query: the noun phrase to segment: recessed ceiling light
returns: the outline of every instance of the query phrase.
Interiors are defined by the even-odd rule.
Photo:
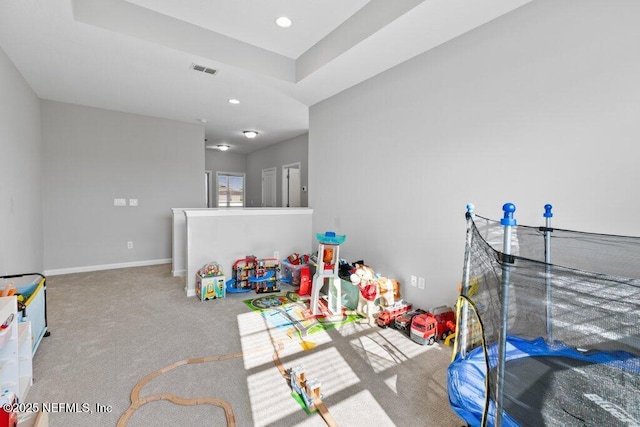
[[[228,102],[232,104],[238,104],[241,102],[237,99],[229,99]]]
[[[258,134],[258,132],[256,131],[250,130],[247,130],[243,131],[244,135],[248,138],[251,139],[255,138]]]
[[[287,28],[291,27],[292,23],[291,19],[287,17],[283,16],[279,17],[275,20],[276,25],[281,28]]]

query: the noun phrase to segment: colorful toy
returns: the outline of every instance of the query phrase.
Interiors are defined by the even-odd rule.
[[[317,233],[316,237],[319,242],[318,253],[318,264],[312,281],[311,312],[315,316],[320,314],[320,291],[323,287],[326,281],[330,282],[328,286],[327,316],[342,316],[341,303],[341,280],[339,276],[339,245],[345,241],[346,235],[336,235],[335,232],[328,231],[323,234]]]
[[[203,301],[211,299],[223,298],[226,294],[225,276],[221,265],[215,262],[207,264],[197,271],[196,276],[196,293],[200,300]]]
[[[233,277],[226,282],[226,291],[232,293],[243,293],[248,292],[252,289],[252,285],[248,280],[255,275],[255,271],[257,264],[257,260],[255,256],[245,256],[247,257],[235,261],[233,265]]]
[[[418,309],[413,310],[406,312],[399,316],[395,318],[393,324],[395,329],[405,332],[408,336],[413,320],[416,316],[427,313],[426,311],[418,308]]]
[[[300,265],[307,264],[309,261],[309,255],[301,255],[297,253],[293,253],[287,257],[285,261],[293,265]]]
[[[377,322],[375,317],[380,308],[374,304],[378,296],[378,282],[375,277],[375,273],[371,267],[357,263],[350,277],[351,284],[359,287],[359,297],[357,306],[355,312],[359,315],[365,317],[358,322],[373,325]]]
[[[314,411],[317,405],[321,403],[323,396],[320,391],[321,383],[316,379],[306,379],[306,370],[301,366],[289,369],[290,384],[294,392],[300,396],[309,410]]]
[[[396,301],[400,301],[400,285],[396,280],[390,279],[383,277],[377,278],[379,290],[379,305],[382,307],[389,307],[393,306]]]
[[[279,279],[280,264],[278,259],[274,258],[269,258],[259,259],[254,256],[249,256],[234,261],[233,270],[233,277],[226,282],[226,291],[233,293],[241,293],[248,292],[253,289],[256,293],[275,292],[279,291],[277,284]]]
[[[444,340],[455,331],[456,327],[455,318],[455,314],[452,308],[447,306],[439,306],[428,312],[414,317],[412,323],[410,330],[410,336],[412,340],[422,345],[426,344],[431,345],[437,340],[440,339]]]
[[[310,258],[308,255],[304,255],[300,256],[299,254],[295,253],[286,258],[281,264],[281,271],[280,282],[292,285],[293,286],[300,286],[301,274],[302,269],[309,266]]]
[[[303,296],[309,295],[311,282],[310,271],[310,266],[303,266],[300,272],[300,286],[298,290],[298,295]]]
[[[399,301],[390,306],[384,308],[378,315],[376,321],[379,327],[385,328],[394,323],[396,318],[406,313],[412,309],[412,304],[403,301]]]
[[[256,261],[257,265],[253,276],[249,277],[248,281],[255,290],[256,293],[279,292],[280,290],[277,285],[278,281],[277,274],[280,269],[280,265],[279,260],[272,258],[265,259],[260,259]]]

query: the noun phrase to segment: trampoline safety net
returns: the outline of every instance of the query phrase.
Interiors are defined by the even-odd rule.
[[[543,227],[510,225],[510,248],[503,254],[505,227],[499,222],[468,213],[468,229],[462,290],[458,306],[458,325],[454,358],[449,368],[449,397],[452,409],[470,425],[575,426],[640,426],[640,238],[597,234]],[[496,407],[503,408],[497,417]]]

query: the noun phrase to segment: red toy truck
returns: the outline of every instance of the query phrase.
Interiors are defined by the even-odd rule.
[[[385,328],[389,326],[393,322],[395,318],[411,310],[412,308],[412,304],[403,301],[399,301],[390,306],[385,308],[378,314],[377,319],[377,323],[379,327]]]
[[[416,316],[427,313],[425,310],[419,308],[414,310],[405,312],[401,315],[396,317],[394,321],[394,327],[398,330],[403,332],[408,335],[410,334],[410,328],[413,320]]]
[[[410,336],[412,340],[422,345],[426,344],[431,345],[438,339],[444,340],[449,335],[455,331],[455,313],[451,307],[445,306],[441,306],[435,308],[429,312],[414,317],[411,326]]]

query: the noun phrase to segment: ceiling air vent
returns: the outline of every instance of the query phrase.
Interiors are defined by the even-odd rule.
[[[217,70],[212,68],[210,68],[200,65],[196,64],[192,64],[190,68],[197,71],[206,73],[211,75],[215,75],[217,72]]]

